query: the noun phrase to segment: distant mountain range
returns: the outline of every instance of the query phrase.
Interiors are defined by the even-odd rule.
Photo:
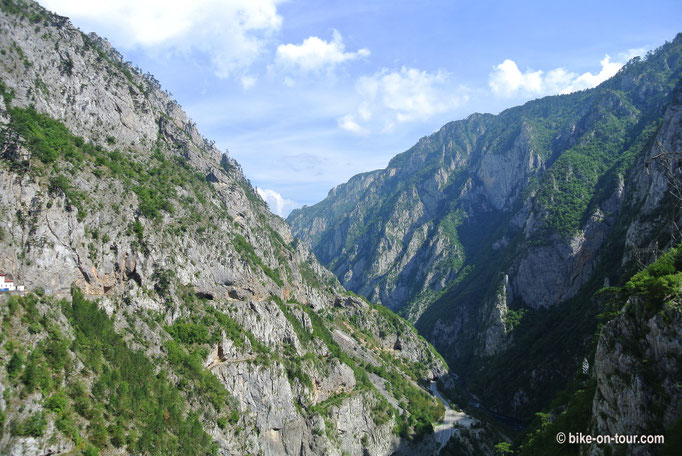
[[[550,422],[582,391],[581,431],[662,432],[676,421],[679,401],[680,344],[679,289],[674,290],[671,310],[662,323],[660,314],[644,312],[634,298],[617,313],[599,289],[626,284],[632,274],[681,241],[682,87],[682,34],[643,58],[632,59],[614,77],[593,89],[535,100],[496,115],[478,114],[448,124],[392,159],[386,169],[360,174],[332,190],[323,202],[291,212],[287,220],[296,236],[311,247],[322,264],[330,269],[344,286],[407,317],[442,354],[467,387],[492,412],[520,419],[540,429],[548,425],[534,421],[536,412],[549,411]],[[635,354],[627,368],[622,365],[625,347]],[[660,325],[647,335],[631,328]],[[540,438],[523,448],[536,452]],[[588,454],[600,454],[603,450],[591,445]],[[614,402],[618,396],[627,398],[627,405]],[[629,308],[639,320],[629,319]],[[619,383],[610,376],[623,375]]]
[[[682,431],[679,378],[682,371],[682,249],[679,245],[682,223],[682,88],[682,35],[641,59],[632,60],[615,77],[592,90],[533,101],[495,116],[478,114],[449,124],[393,159],[386,169],[363,174],[332,190],[325,201],[292,213],[287,223],[270,213],[234,159],[216,149],[154,78],[131,67],[105,39],[81,31],[29,0],[0,0],[0,271],[27,291],[0,292],[0,454],[182,454],[336,456],[528,454],[675,454]],[[557,433],[665,435],[666,444],[631,445],[559,444]]]

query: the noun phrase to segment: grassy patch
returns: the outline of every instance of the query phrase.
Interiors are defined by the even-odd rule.
[[[236,234],[232,242],[235,249],[247,262],[252,267],[257,266],[280,287],[284,284],[277,271],[273,270],[263,263],[259,256],[256,253],[252,245],[240,234]]]

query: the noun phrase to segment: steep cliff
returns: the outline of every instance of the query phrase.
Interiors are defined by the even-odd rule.
[[[594,89],[536,100],[496,115],[478,114],[449,124],[390,161],[388,168],[360,175],[337,187],[319,204],[292,212],[288,219],[295,235],[312,246],[318,258],[347,287],[406,316],[430,340],[479,397],[496,412],[530,420],[576,372],[591,346],[601,308],[593,294],[606,284],[621,284],[639,267],[656,259],[656,252],[671,247],[680,236],[680,209],[674,193],[679,182],[680,74],[682,67],[682,35],[644,58],[631,60],[617,75]]]
[[[447,374],[447,366],[428,343],[400,317],[348,294],[301,243],[294,240],[285,222],[269,212],[235,161],[204,138],[175,101],[152,78],[131,67],[103,38],[81,33],[66,20],[31,2],[4,0],[0,5],[0,119],[2,155],[0,162],[0,269],[30,290],[25,297],[0,296],[2,328],[0,355],[0,454],[98,453],[199,454],[430,454],[438,445],[432,431],[443,415],[443,406],[423,388],[429,381]]]
[[[679,452],[682,417],[680,411],[682,394],[678,381],[682,368],[682,346],[679,340],[682,312],[682,246],[678,245],[626,282],[624,286],[606,288],[599,293],[605,308],[601,318],[604,322],[593,354],[583,360],[580,372],[573,378],[570,386],[546,413],[540,413],[537,425],[518,445],[517,452],[523,455],[568,454],[599,455],[619,454],[636,455],[671,455]],[[560,431],[566,435],[602,436],[614,440],[603,442],[557,442],[557,435]]]

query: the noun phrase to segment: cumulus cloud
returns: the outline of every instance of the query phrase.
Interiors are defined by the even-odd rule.
[[[333,30],[332,40],[328,42],[317,37],[313,36],[307,38],[300,44],[285,44],[278,46],[276,53],[276,60],[277,64],[284,67],[297,68],[305,72],[310,72],[319,71],[323,69],[330,69],[339,64],[362,57],[366,57],[370,55],[370,50],[363,48],[353,52],[347,52],[341,35],[337,30]]]
[[[493,92],[499,95],[507,96],[511,96],[521,91],[524,91],[536,94],[542,90],[542,71],[521,73],[517,65],[513,60],[508,59],[500,64],[493,67],[493,72],[490,76],[489,80],[489,84]]]
[[[644,49],[632,49],[619,55],[617,61],[613,61],[608,54],[600,62],[601,70],[595,74],[588,72],[581,74],[574,73],[562,68],[558,68],[545,72],[541,70],[534,71],[530,70],[522,72],[513,60],[507,59],[498,65],[494,66],[489,78],[489,85],[493,93],[502,97],[525,96],[538,96],[556,94],[564,94],[594,87],[615,75],[618,71],[630,58],[643,53]]]
[[[282,197],[282,195],[275,191],[270,189],[262,189],[257,187],[256,189],[261,198],[267,203],[270,210],[274,213],[282,217],[285,217],[293,210],[301,205],[295,201]]]
[[[463,87],[454,87],[448,74],[440,71],[433,73],[413,68],[403,67],[397,71],[381,70],[373,75],[360,77],[356,84],[356,92],[362,100],[355,111],[337,119],[339,127],[354,133],[367,133],[369,125],[381,125],[382,131],[390,131],[399,123],[427,120],[433,116],[459,107],[468,100],[467,90]]]
[[[101,0],[95,2],[88,0],[42,0],[42,4],[50,9],[103,31],[119,45],[127,48],[140,47],[166,52],[170,51],[187,52],[197,51],[205,54],[210,60],[218,77],[227,77],[248,67],[261,56],[272,34],[280,29],[282,20],[276,8],[283,0]]]

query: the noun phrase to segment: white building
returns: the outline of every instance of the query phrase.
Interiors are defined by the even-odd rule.
[[[0,292],[9,291],[7,292],[18,291],[24,291],[24,286],[16,286],[13,280],[4,274],[0,274]]]

